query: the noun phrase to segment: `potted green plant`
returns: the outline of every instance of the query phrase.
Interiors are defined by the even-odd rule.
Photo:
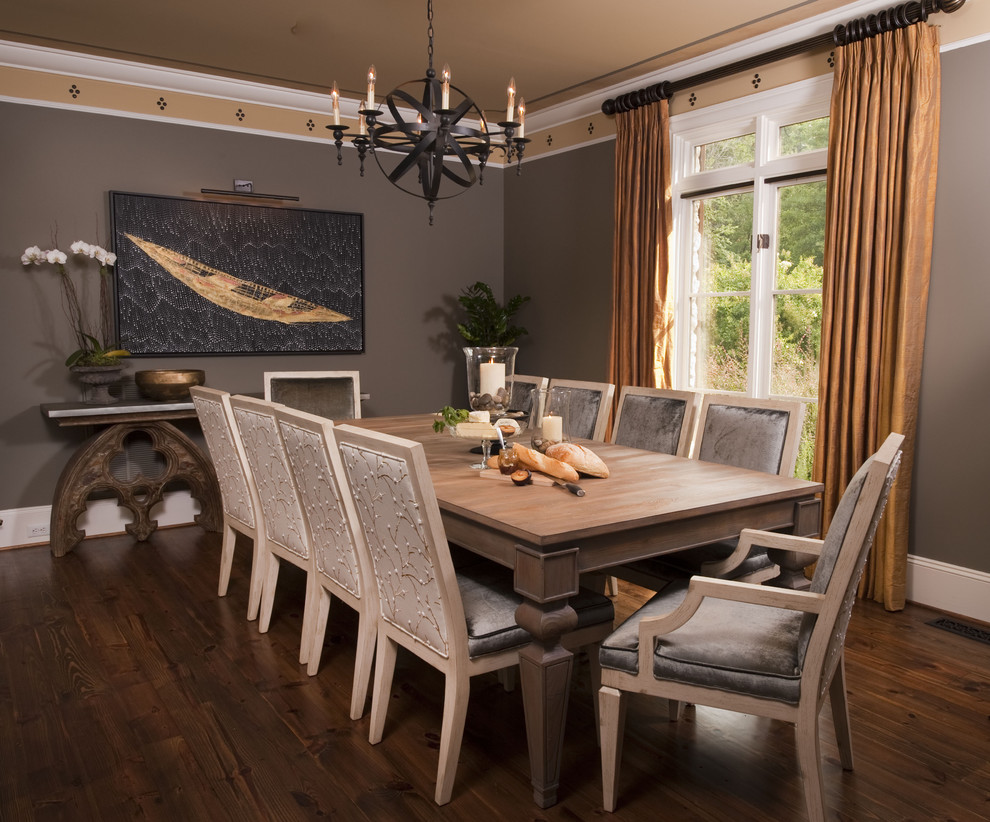
[[[469,345],[463,348],[466,360],[469,402],[470,408],[475,411],[487,411],[499,414],[508,411],[514,374],[514,364],[518,348],[511,346],[516,339],[527,332],[525,328],[511,324],[513,317],[530,298],[526,296],[516,295],[502,305],[497,301],[490,286],[482,282],[477,282],[462,292],[458,300],[467,312],[467,320],[457,325],[458,331]]]
[[[78,348],[67,356],[65,363],[81,381],[92,388],[88,401],[95,404],[111,403],[115,401],[108,389],[109,385],[117,381],[123,368],[119,358],[128,356],[129,352],[118,347],[113,338],[111,270],[117,257],[100,246],[78,241],[70,246],[73,254],[96,260],[99,264],[99,310],[98,329],[91,325],[84,314],[75,282],[66,267],[68,256],[57,248],[43,251],[37,245],[27,248],[20,259],[25,266],[48,263],[53,266],[59,278],[63,310],[69,320]]]
[[[469,345],[487,347],[499,347],[510,346],[519,337],[527,333],[525,328],[509,324],[514,316],[531,297],[517,295],[508,300],[504,306],[498,303],[491,288],[488,284],[479,281],[464,290],[458,300],[467,313],[467,321],[457,324],[457,329]]]

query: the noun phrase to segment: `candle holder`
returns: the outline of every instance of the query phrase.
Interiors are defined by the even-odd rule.
[[[463,347],[466,360],[469,409],[476,411],[488,411],[494,414],[502,414],[508,409],[514,372],[515,357],[518,351],[518,347]]]
[[[569,412],[570,390],[562,388],[545,389],[544,388],[531,389],[532,401],[530,412],[529,427],[531,434],[531,446],[542,454],[552,445],[570,440],[569,433]]]

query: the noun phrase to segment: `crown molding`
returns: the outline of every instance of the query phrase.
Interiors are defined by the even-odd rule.
[[[571,100],[527,114],[527,129],[532,131],[543,130],[600,113],[602,101],[666,80],[674,81],[749,58],[753,56],[831,31],[837,25],[886,9],[891,3],[879,3],[875,0],[860,0],[845,6],[746,40],[670,66]]]

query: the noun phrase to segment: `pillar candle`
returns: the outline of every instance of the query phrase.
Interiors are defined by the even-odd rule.
[[[481,363],[479,367],[480,381],[480,395],[489,394],[494,397],[500,388],[504,388],[505,384],[505,363],[500,363],[491,362],[487,363]]]
[[[563,438],[562,417],[554,415],[550,415],[542,417],[542,428],[544,440],[550,442],[562,442]]]

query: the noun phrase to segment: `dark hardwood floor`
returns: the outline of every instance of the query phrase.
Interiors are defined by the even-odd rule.
[[[43,546],[0,552],[0,821],[65,820],[390,820],[705,820],[786,822],[805,819],[791,726],[702,707],[688,708],[681,723],[668,723],[663,705],[643,698],[630,705],[617,813],[604,814],[586,658],[577,664],[566,735],[559,804],[544,812],[532,803],[520,694],[503,692],[493,674],[475,679],[452,803],[440,809],[433,802],[442,693],[441,677],[401,651],[384,741],[373,748],[367,741],[368,719],[347,719],[356,620],[347,607],[334,603],[320,674],[310,679],[297,661],[303,593],[302,574],[284,567],[270,633],[262,635],[245,619],[250,547],[239,545],[228,597],[216,597],[220,536],[187,527],[159,531],[145,544],[121,536],[88,540],[59,560]],[[916,606],[892,615],[873,603],[857,602],[847,643],[847,672],[857,770],[846,774],[839,767],[828,708],[821,719],[829,820],[990,820],[990,646],[925,624],[937,614]],[[644,592],[623,585],[616,606],[621,615],[634,608]]]

